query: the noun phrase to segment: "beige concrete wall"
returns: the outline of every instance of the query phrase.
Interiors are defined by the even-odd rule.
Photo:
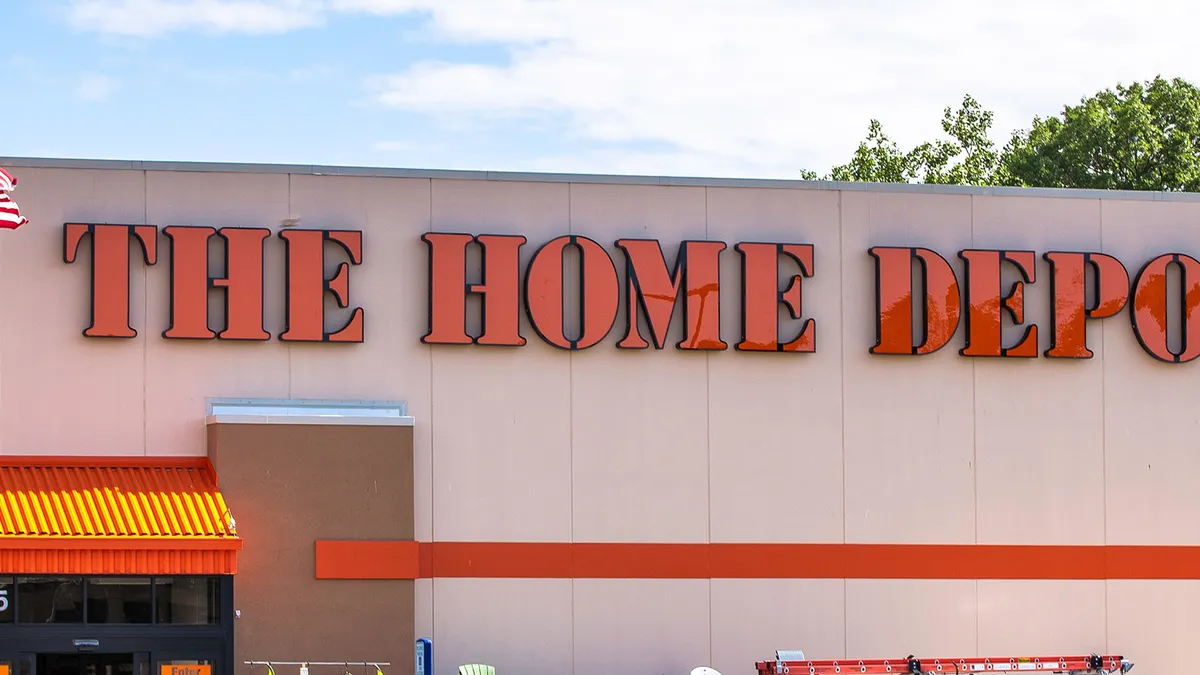
[[[866,351],[874,342],[872,245],[928,246],[943,254],[961,276],[960,247],[1101,251],[1120,257],[1131,274],[1158,252],[1200,253],[1200,203],[829,191],[230,174],[21,169],[18,199],[31,224],[0,240],[0,453],[204,455],[204,398],[214,396],[405,400],[415,418],[416,536],[421,541],[1200,544],[1200,455],[1194,449],[1200,399],[1192,364],[1164,365],[1144,354],[1131,332],[1128,310],[1088,328],[1092,361],[961,358],[962,328],[949,347],[924,358],[875,358]],[[478,659],[521,674],[678,673],[704,663],[738,674],[777,648],[801,648],[818,658],[1124,651],[1146,672],[1165,671],[1182,660],[1200,623],[1200,582],[1160,581],[422,579],[416,584],[416,632],[434,637],[439,675]],[[426,328],[427,262],[420,234],[428,230],[527,235],[523,263],[546,239],[580,233],[609,244],[620,235],[660,238],[670,257],[682,238],[813,243],[817,275],[804,283],[804,310],[817,321],[817,354],[802,355],[618,351],[615,332],[597,348],[572,354],[542,344],[522,317],[526,348],[429,348],[418,341]],[[306,226],[364,229],[365,264],[351,269],[353,302],[367,308],[365,345],[230,344],[165,341],[169,270],[165,245],[158,265],[133,274],[133,341],[86,340],[88,268],[61,262],[63,221],[272,227],[292,213]],[[738,333],[739,257],[729,249],[723,261],[722,322],[727,341]],[[268,331],[282,329],[282,246],[268,241]],[[1028,288],[1027,315],[1041,326],[1041,347],[1050,344],[1048,266],[1038,259],[1038,282]]]

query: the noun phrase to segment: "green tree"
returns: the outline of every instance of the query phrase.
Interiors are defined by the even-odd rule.
[[[1059,116],[1035,117],[1030,128],[1017,131],[999,153],[989,137],[994,116],[968,94],[957,110],[945,108],[941,127],[948,138],[924,143],[905,153],[883,131],[879,120],[871,120],[867,139],[861,143],[849,163],[833,168],[825,180],[1115,189],[1168,191],[1200,191],[1200,89],[1182,79],[1167,80],[1159,76],[1150,81],[1103,90],[1073,106],[1065,106]],[[817,179],[815,172],[803,171],[804,178]]]
[[[1005,149],[1000,184],[1026,186],[1167,191],[1200,191],[1200,90],[1185,80],[1156,78],[1149,81],[1102,91],[1073,106],[1066,106],[1060,116],[1034,119],[1030,129],[1016,132]]]
[[[969,95],[964,97],[960,109],[952,113],[950,107],[944,110],[942,125],[943,131],[952,138],[951,142],[939,141],[918,146],[927,167],[926,182],[946,184],[979,184],[989,182],[996,170],[999,157],[989,136],[993,121],[993,113],[982,109],[979,103]]]
[[[906,182],[913,177],[910,159],[901,151],[896,143],[883,132],[881,123],[877,120],[871,120],[867,139],[860,143],[851,161],[846,165],[835,167],[831,173],[831,180],[849,181]]]
[[[941,127],[949,138],[923,143],[905,153],[883,130],[880,120],[870,120],[867,139],[859,144],[850,162],[834,167],[824,180],[880,182],[917,182],[939,184],[976,184],[988,181],[996,169],[997,154],[988,135],[994,114],[984,109],[968,94],[957,111],[945,108]],[[814,180],[819,178],[814,171],[801,171],[803,177]]]

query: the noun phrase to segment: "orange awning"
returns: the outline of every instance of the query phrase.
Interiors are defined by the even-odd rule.
[[[0,574],[128,574],[151,575],[236,573],[236,552],[242,548],[233,519],[218,488],[216,473],[207,458],[0,457]]]

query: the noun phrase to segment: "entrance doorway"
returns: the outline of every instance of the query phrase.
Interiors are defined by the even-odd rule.
[[[134,675],[134,654],[102,654],[74,653],[72,654],[38,654],[36,672],[40,675]]]
[[[232,576],[104,577],[0,577],[0,675],[233,675],[233,639]]]

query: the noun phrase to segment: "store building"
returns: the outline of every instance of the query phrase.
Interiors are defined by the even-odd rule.
[[[1200,627],[1200,389],[1194,385],[1200,339],[1200,201],[1189,195],[323,168],[0,159],[21,182],[13,196],[29,223],[0,237],[0,675],[256,675],[299,675],[299,661],[323,675],[412,673],[414,639],[431,637],[437,675],[469,662],[495,664],[500,675],[680,674],[702,664],[735,675],[784,648],[823,658],[1124,653],[1148,673],[1180,668]]]

